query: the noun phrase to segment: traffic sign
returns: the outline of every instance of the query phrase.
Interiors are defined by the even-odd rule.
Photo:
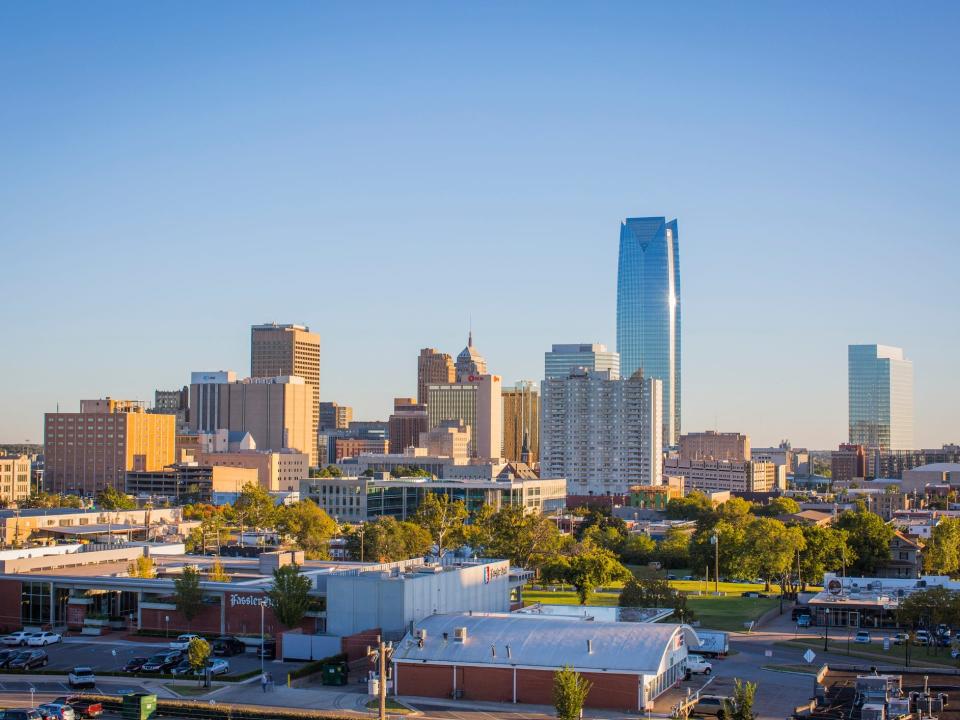
[[[803,658],[808,664],[812,663],[816,656],[812,649],[807,649],[803,656]]]

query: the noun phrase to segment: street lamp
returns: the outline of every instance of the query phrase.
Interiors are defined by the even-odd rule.
[[[824,609],[825,627],[824,648],[824,652],[828,652],[829,619],[830,612],[829,608]]]
[[[264,673],[264,659],[265,653],[264,640],[265,636],[264,631],[264,609],[266,598],[261,598],[260,606],[261,610],[260,614],[261,616],[261,646],[260,650],[261,668],[261,678]]]
[[[709,540],[715,549],[715,595],[719,595],[719,552],[718,554],[719,546],[719,540],[716,532],[714,532]]]
[[[169,637],[169,623],[170,619],[169,615],[166,615],[164,619],[165,621],[165,628],[166,626],[165,635],[167,637]]]

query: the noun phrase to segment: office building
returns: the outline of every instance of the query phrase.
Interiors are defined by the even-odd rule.
[[[536,384],[530,381],[521,381],[510,387],[504,388],[502,392],[503,416],[503,457],[509,460],[520,461],[530,464],[536,464],[539,460],[540,401],[539,390]]]
[[[746,461],[751,459],[750,437],[740,433],[708,431],[703,432],[689,433],[680,435],[680,444],[679,457],[684,460],[697,460]]]
[[[220,421],[220,392],[217,386],[237,381],[236,372],[222,371],[211,371],[191,372],[191,378],[189,406],[193,410],[188,417],[190,429],[196,432],[213,432],[221,428]]]
[[[334,442],[334,458],[335,462],[340,462],[347,458],[353,458],[358,457],[362,454],[387,454],[389,451],[389,442],[387,439],[346,437],[344,438],[336,438]]]
[[[612,379],[618,379],[620,375],[620,357],[618,353],[610,351],[602,344],[553,344],[551,350],[545,353],[544,374],[544,379],[564,379],[569,376],[571,371],[578,368],[595,371],[610,371]]]
[[[191,384],[191,397],[209,395],[210,415],[202,413],[191,414],[191,430],[209,432],[220,429],[251,434],[257,449],[275,451],[290,449],[308,453],[312,467],[316,465],[316,434],[313,430],[312,405],[312,388],[301,376],[285,376],[272,378],[249,378],[236,382]],[[201,425],[211,425],[210,429]]]
[[[311,400],[311,422],[310,435],[314,445],[310,453],[312,463],[317,460],[316,439],[319,423],[320,375],[320,338],[318,334],[310,332],[308,327],[303,325],[270,323],[251,327],[251,378],[267,378],[283,376],[300,376],[310,388]]]
[[[154,407],[149,411],[158,414],[171,414],[175,416],[178,431],[185,428],[188,420],[189,402],[189,386],[185,386],[181,389],[169,391],[156,389],[155,394]]]
[[[394,453],[401,453],[408,447],[413,447],[418,445],[421,434],[429,430],[429,422],[425,404],[417,403],[416,398],[394,398],[394,411],[388,420],[389,452]]]
[[[502,455],[502,401],[501,378],[496,375],[467,375],[463,377],[474,379],[465,382],[448,385],[432,385],[428,387],[428,400],[427,407],[429,427],[435,428],[445,421],[461,421],[470,428],[471,434],[469,449],[470,456],[486,460],[499,459]]]
[[[890,450],[907,450],[913,448],[914,416],[913,362],[905,359],[902,349],[883,345],[849,345],[848,352],[849,413],[849,443],[883,451]]]
[[[786,467],[763,461],[693,461],[670,458],[665,462],[663,470],[664,476],[668,478],[682,477],[686,493],[694,490],[707,493],[727,491],[737,493],[768,493],[786,489]]]
[[[831,453],[831,478],[834,483],[848,483],[856,479],[864,479],[868,477],[867,449],[862,445],[845,443],[839,445],[838,450]]]
[[[870,473],[871,477],[892,478],[902,478],[907,471],[926,465],[942,463],[960,463],[960,446],[954,445],[945,445],[938,449],[905,450],[889,451],[874,451],[868,454]]]
[[[167,499],[176,503],[199,502],[209,503],[217,492],[239,493],[247,483],[258,484],[258,475],[255,469],[235,467],[203,465],[194,462],[174,464],[160,470],[150,471],[131,471],[127,473],[125,492],[136,497]]]
[[[467,345],[457,357],[455,365],[456,375],[456,382],[471,382],[473,378],[487,374],[487,367],[485,359],[480,354],[473,345],[472,340],[472,330],[468,334],[468,341]]]
[[[299,490],[300,481],[309,477],[309,456],[304,453],[289,450],[277,451],[252,450],[200,453],[196,459],[199,465],[215,467],[230,467],[256,470],[258,484],[269,492],[294,492]]]
[[[631,485],[659,485],[662,481],[662,382],[655,378],[645,378],[639,371],[628,379],[612,379],[610,371],[590,371],[577,368],[564,379],[547,379],[542,386],[540,468],[544,477],[565,477],[569,496],[588,496],[626,494]]]
[[[663,438],[665,446],[674,446],[679,439],[681,423],[681,305],[679,239],[676,219],[669,222],[663,217],[629,218],[621,224],[617,286],[617,350],[620,356],[621,374],[626,378],[642,368],[645,377],[662,380]]]
[[[48,491],[92,496],[107,486],[123,490],[126,472],[159,470],[175,461],[176,420],[174,415],[146,413],[145,403],[106,398],[101,400],[83,400],[80,413],[46,413],[45,418],[45,486]]]
[[[319,431],[347,429],[353,419],[353,412],[352,407],[339,404],[335,402],[321,402],[319,409]]]
[[[5,454],[0,450],[0,499],[5,503],[15,502],[28,498],[31,493],[31,475],[32,465],[30,457],[26,455]]]
[[[428,456],[445,457],[464,460],[470,457],[469,453],[471,430],[469,426],[464,424],[462,420],[443,421],[436,427],[420,435],[418,445]]]
[[[451,384],[456,381],[456,372],[454,362],[450,355],[433,348],[425,348],[420,351],[418,362],[417,404],[426,404],[428,400],[428,393],[427,389],[429,385],[442,385]]]

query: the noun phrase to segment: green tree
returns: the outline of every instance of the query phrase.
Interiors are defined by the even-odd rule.
[[[667,519],[699,521],[702,516],[711,514],[713,510],[712,501],[703,492],[693,491],[683,497],[671,499],[667,504],[666,515]]]
[[[755,514],[761,516],[775,517],[783,515],[788,515],[796,513],[800,511],[800,507],[796,500],[792,498],[784,496],[779,496],[771,499],[767,505],[760,506],[756,509]]]
[[[180,576],[174,579],[174,593],[176,608],[186,620],[189,626],[193,619],[199,614],[203,604],[203,595],[200,585],[200,575],[195,567],[186,564]]]
[[[231,576],[226,571],[224,565],[219,558],[214,561],[209,572],[208,579],[215,582],[230,582]]]
[[[657,544],[648,534],[635,532],[628,535],[623,545],[620,555],[623,562],[627,564],[639,565],[646,564],[652,560],[657,551]]]
[[[554,673],[553,698],[558,720],[580,720],[583,708],[593,683],[584,678],[570,666],[564,666]]]
[[[862,507],[856,511],[847,511],[842,513],[837,522],[837,528],[847,531],[850,546],[856,557],[846,564],[848,575],[852,575],[868,577],[875,576],[877,569],[887,563],[890,558],[890,543],[894,535],[894,529],[888,525],[876,514],[866,511]]]
[[[338,529],[336,522],[322,509],[311,500],[305,500],[284,506],[280,510],[277,525],[278,530],[282,535],[292,538],[295,544],[311,559],[329,559],[329,540],[335,535]]]
[[[156,572],[152,558],[148,556],[140,556],[128,565],[128,573],[130,577],[145,578],[156,578]]]
[[[932,529],[930,538],[923,551],[924,568],[927,573],[941,575],[956,575],[960,567],[960,518],[945,517]]]
[[[195,673],[200,674],[209,659],[211,652],[211,646],[206,640],[200,637],[195,637],[190,640],[187,650],[187,659],[191,667]]]
[[[300,623],[311,603],[309,595],[312,585],[309,578],[301,574],[299,566],[295,563],[277,568],[273,573],[273,582],[268,594],[274,614],[281,623],[288,628],[294,628]]]
[[[753,710],[755,695],[757,687],[756,683],[748,682],[743,682],[738,678],[736,678],[732,701],[724,701],[725,716],[730,720],[753,720],[756,716]]]
[[[273,527],[276,521],[277,511],[273,498],[259,483],[248,482],[242,488],[236,501],[233,506],[233,511],[239,525],[242,539],[244,525],[248,525],[258,530]]]
[[[688,532],[676,527],[670,527],[662,539],[657,542],[656,557],[667,568],[689,567],[691,560],[691,537]]]
[[[438,556],[442,558],[450,550],[455,548],[462,544],[464,539],[463,525],[468,517],[468,512],[463,502],[459,500],[451,501],[447,495],[427,492],[412,519],[427,530],[430,534]]]
[[[632,577],[625,584],[618,601],[620,607],[652,607],[656,608],[667,607],[673,608],[674,614],[681,622],[688,622],[694,619],[694,612],[687,607],[687,595],[671,587],[668,581],[656,577],[642,578]]]
[[[131,497],[119,491],[112,486],[108,486],[98,492],[95,498],[95,502],[98,508],[108,511],[127,510],[131,510],[137,507],[136,501]]]
[[[432,540],[427,530],[412,522],[398,521],[390,516],[382,516],[375,521],[363,524],[362,533],[360,528],[352,528],[347,535],[347,549],[353,559],[359,560],[361,556],[360,548],[361,540],[363,544],[362,558],[369,561],[390,562],[426,555],[431,550]]]
[[[729,577],[739,579],[750,579],[752,575],[749,568],[744,562],[744,539],[747,522],[742,520],[731,521],[721,518],[713,526],[696,531],[690,542],[690,565],[699,572],[701,568],[709,568],[709,577],[714,574],[716,552],[719,556],[719,572],[721,577]],[[711,540],[715,533],[719,539],[716,548]]]
[[[561,545],[561,536],[555,524],[547,517],[537,513],[527,513],[521,506],[507,505],[495,512],[483,509],[475,515],[472,524],[465,528],[465,538],[477,553],[485,556],[509,559],[515,565],[529,569],[538,569],[547,558],[555,556]]]
[[[796,553],[804,548],[804,538],[801,528],[794,526],[788,527],[775,518],[761,517],[750,522],[745,529],[743,545],[744,555],[741,562],[748,575],[762,578],[768,591],[772,581],[778,578],[781,582],[782,591],[786,594],[790,578],[794,575]]]
[[[906,596],[899,605],[897,616],[899,622],[909,627],[914,627],[919,625],[929,628],[933,628],[942,623],[952,626],[960,623],[960,594],[941,586],[937,586],[915,591]]]
[[[856,558],[856,553],[849,547],[846,531],[831,527],[811,526],[801,527],[804,538],[804,549],[800,554],[800,585],[804,590],[808,584],[820,585],[825,573],[842,570],[844,561],[851,564]]]
[[[565,579],[569,584],[573,585],[581,605],[586,605],[597,587],[616,581],[625,581],[632,577],[631,573],[622,565],[614,554],[606,549],[595,545],[588,540],[576,545],[566,560]]]

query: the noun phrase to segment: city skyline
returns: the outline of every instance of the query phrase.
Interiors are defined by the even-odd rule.
[[[956,6],[931,3],[920,14],[853,3],[839,8],[767,7],[704,9],[613,5],[590,12],[561,5],[510,7],[511,24],[501,22],[506,5],[383,12],[347,7],[233,8],[228,33],[216,7],[191,8],[188,21],[171,8],[88,8],[83,14],[40,3],[0,7],[0,34],[9,112],[0,115],[2,231],[6,279],[0,289],[8,351],[0,356],[0,442],[42,441],[43,412],[77,410],[81,399],[106,395],[151,399],[155,389],[179,389],[197,369],[247,369],[250,325],[269,319],[308,325],[323,338],[321,399],[354,406],[357,418],[387,418],[394,396],[415,396],[415,357],[424,346],[456,353],[472,317],[475,337],[504,383],[541,379],[543,354],[554,343],[602,343],[615,348],[616,228],[625,217],[668,212],[683,223],[683,430],[744,431],[760,447],[788,436],[795,444],[828,450],[847,438],[846,346],[857,342],[902,346],[915,365],[915,445],[931,447],[958,440],[959,389],[953,373],[958,305],[930,291],[953,286],[960,210],[952,200],[958,153],[952,127],[958,101],[947,92]],[[411,299],[414,282],[429,281],[429,299],[393,323],[382,309],[397,296],[398,279]],[[668,33],[653,34],[637,47],[608,41],[629,25],[684,28],[684,53]],[[200,273],[191,264],[201,257],[217,271]],[[335,281],[346,301],[322,290]],[[904,34],[926,38],[904,47]]]

